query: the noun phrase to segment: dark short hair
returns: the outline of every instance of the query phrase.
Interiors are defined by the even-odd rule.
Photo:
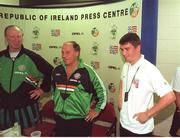
[[[6,33],[9,28],[17,27],[18,28],[21,30],[23,36],[23,31],[22,30],[19,26],[15,25],[11,25],[7,26],[4,30],[4,34],[6,37]]]
[[[123,45],[127,43],[131,43],[134,47],[136,47],[141,44],[141,41],[139,37],[136,33],[132,33],[130,32],[128,33],[127,33],[120,38],[119,43],[121,45]]]

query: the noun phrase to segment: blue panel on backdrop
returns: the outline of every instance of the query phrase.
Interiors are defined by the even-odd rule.
[[[144,54],[146,59],[150,61],[151,63],[156,64],[156,59],[157,35],[157,28],[158,10],[158,0],[143,0],[142,7],[142,29],[141,33],[142,47],[142,53]]]

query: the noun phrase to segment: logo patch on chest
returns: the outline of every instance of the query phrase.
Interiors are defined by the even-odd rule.
[[[19,71],[24,71],[26,68],[26,66],[24,65],[19,65],[18,68]]]
[[[139,87],[139,79],[134,79],[133,83],[136,89],[137,88]]]
[[[81,74],[79,73],[75,73],[74,75],[74,79],[76,79],[77,80],[81,78]]]

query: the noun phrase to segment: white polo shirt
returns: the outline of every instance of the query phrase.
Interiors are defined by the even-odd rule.
[[[173,89],[174,91],[175,89],[175,91],[180,93],[180,67],[177,67],[177,68],[172,80],[171,85]]]
[[[152,107],[154,102],[154,98],[153,93],[155,93],[161,97],[165,95],[173,89],[171,87],[161,74],[159,70],[151,63],[145,59],[143,55],[142,55],[140,59],[134,65],[128,64],[130,63],[125,63],[122,70],[121,76],[123,91],[123,99],[122,108],[120,114],[120,122],[123,128],[124,128],[134,133],[139,134],[144,134],[152,132],[154,128],[154,120],[153,118],[149,119],[146,123],[142,124],[136,120],[137,119],[132,117],[137,113],[142,112],[143,112]],[[124,98],[125,92],[129,90],[130,89],[128,96],[128,101],[124,103]],[[133,79],[134,76],[134,81]],[[132,81],[132,86],[131,84]]]

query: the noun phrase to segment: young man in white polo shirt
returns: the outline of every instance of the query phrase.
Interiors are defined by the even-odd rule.
[[[154,128],[154,122],[153,117],[159,112],[175,101],[175,96],[170,85],[168,83],[163,77],[160,72],[155,66],[145,59],[141,52],[141,41],[137,34],[133,33],[127,33],[121,38],[119,42],[121,51],[122,51],[122,55],[126,61],[123,67],[121,76],[120,85],[120,91],[119,100],[118,106],[120,110],[120,136],[152,136],[152,132]],[[153,93],[155,93],[161,97],[159,101],[154,105],[153,97]]]

